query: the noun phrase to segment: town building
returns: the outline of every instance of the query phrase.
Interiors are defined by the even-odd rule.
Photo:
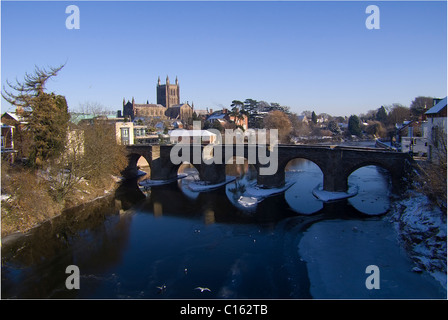
[[[1,123],[1,150],[2,156],[5,152],[6,153],[14,152],[14,139],[13,141],[14,131],[15,127],[7,124]]]
[[[115,131],[116,139],[117,143],[122,145],[145,144],[159,143],[159,134],[152,132],[150,132],[146,126],[142,125],[136,125],[132,122],[115,122]]]
[[[170,139],[171,144],[181,143],[185,143],[190,144],[197,142],[196,141],[201,143],[212,144],[216,142],[217,136],[216,134],[210,131],[206,130],[172,130],[168,132]]]
[[[24,128],[27,123],[27,117],[30,115],[29,108],[26,109],[27,111],[18,108],[20,112],[6,112],[2,114],[1,119],[1,153],[3,158],[11,162],[15,161],[18,151],[15,146],[14,141],[16,137],[17,132],[24,129]]]
[[[428,160],[433,162],[438,160],[442,156],[446,157],[447,148],[447,96],[443,99],[434,99],[434,106],[428,110],[425,114],[427,121],[424,123],[423,128],[424,135],[428,140]]]
[[[190,120],[191,118],[192,120],[193,113],[193,109],[188,103],[185,103],[181,104],[173,105],[166,110],[165,115],[170,119],[174,119],[182,121],[184,124]]]
[[[401,152],[409,153],[416,156],[425,157],[427,156],[428,148],[428,139],[423,133],[422,127],[424,122],[418,120],[414,120],[410,121],[404,121],[403,123],[395,125],[395,144]]]
[[[237,126],[241,127],[245,130],[247,130],[249,126],[248,123],[248,118],[245,114],[236,115],[229,113],[227,109],[223,108],[224,109],[213,112],[213,109],[210,109],[210,113],[206,118],[206,122],[207,122],[211,125],[218,123],[222,126],[233,123]]]

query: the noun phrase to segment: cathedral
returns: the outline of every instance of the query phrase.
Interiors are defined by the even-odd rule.
[[[158,79],[157,92],[157,104],[163,105],[163,106],[168,108],[171,106],[180,104],[179,85],[177,77],[176,76],[175,84],[170,84],[168,75],[166,78],[166,84],[162,85],[160,80],[160,76]]]
[[[125,99],[123,99],[123,116],[131,119],[132,121],[136,118],[158,118],[162,120],[170,119],[175,120],[179,120],[185,123],[192,118],[193,111],[193,107],[186,103],[180,103],[179,84],[177,77],[176,76],[175,84],[170,84],[169,78],[167,75],[165,84],[161,84],[160,77],[158,78],[157,89],[157,104],[150,104],[147,100],[147,104],[136,104],[134,98],[126,103]]]

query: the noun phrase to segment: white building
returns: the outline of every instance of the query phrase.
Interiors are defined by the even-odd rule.
[[[192,143],[199,140],[201,144],[202,143],[212,144],[216,142],[217,135],[207,130],[193,130],[175,129],[177,130],[172,130],[168,132],[170,138],[170,142],[174,144],[179,143]]]
[[[442,154],[446,157],[447,131],[447,97],[443,98],[445,99],[436,100],[437,103],[430,109],[425,113],[427,120],[423,125],[423,136],[428,139],[428,160],[431,161],[438,159],[439,155]]]
[[[125,145],[142,144],[150,144],[159,142],[159,134],[154,134],[148,133],[147,126],[141,125],[136,125],[132,122],[115,122],[115,132],[118,145],[119,144]]]

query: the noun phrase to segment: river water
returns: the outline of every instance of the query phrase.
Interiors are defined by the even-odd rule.
[[[321,170],[312,162],[302,159],[295,159],[286,167],[286,180],[296,182],[285,192],[266,198],[257,204],[240,201],[254,181],[253,167],[246,165],[227,165],[227,174],[238,179],[222,187],[208,192],[193,192],[187,185],[197,178],[191,165],[181,167],[180,172],[192,174],[186,178],[167,185],[140,190],[136,181],[126,181],[112,198],[105,198],[93,208],[88,206],[75,209],[17,239],[4,242],[2,250],[2,298],[163,299],[207,299],[211,298],[268,299],[425,298],[446,298],[446,292],[429,274],[412,272],[413,263],[399,245],[395,228],[386,220],[391,203],[400,196],[393,193],[388,172],[374,166],[360,168],[349,177],[349,185],[358,186],[358,194],[350,199],[325,203],[313,196],[312,191],[323,179]],[[79,289],[67,289],[66,280],[69,275],[66,271],[68,265],[76,265],[80,271]],[[378,267],[379,289],[368,289],[366,268],[372,264]]]

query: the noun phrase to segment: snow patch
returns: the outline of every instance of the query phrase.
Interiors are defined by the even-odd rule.
[[[238,198],[238,203],[242,205],[242,206],[246,208],[250,208],[255,206],[260,202],[263,200],[260,198],[244,196],[240,196],[239,200]]]
[[[418,268],[428,271],[446,290],[447,288],[447,229],[446,214],[438,207],[434,206],[426,196],[420,193],[413,191],[409,191],[406,198],[395,202],[391,211],[390,220],[394,223],[398,233],[400,234],[401,241],[409,253],[411,258],[416,264]]]
[[[276,188],[264,188],[261,186],[254,184],[247,186],[246,189],[245,195],[250,197],[259,198],[263,198],[279,194],[287,190],[293,185],[294,185],[295,181],[287,181],[284,186]]]
[[[210,184],[209,182],[205,181],[193,181],[188,184],[188,188],[193,191],[198,192],[208,191],[213,190],[231,182],[235,180],[237,178],[228,176],[225,181],[215,184]]]
[[[349,186],[349,188],[347,192],[332,192],[323,190],[323,186],[321,182],[319,185],[314,188],[312,192],[315,197],[322,201],[326,202],[344,199],[352,197],[358,194],[358,187],[353,185]]]
[[[2,201],[6,201],[11,198],[11,195],[5,194],[1,194],[0,199]]]

